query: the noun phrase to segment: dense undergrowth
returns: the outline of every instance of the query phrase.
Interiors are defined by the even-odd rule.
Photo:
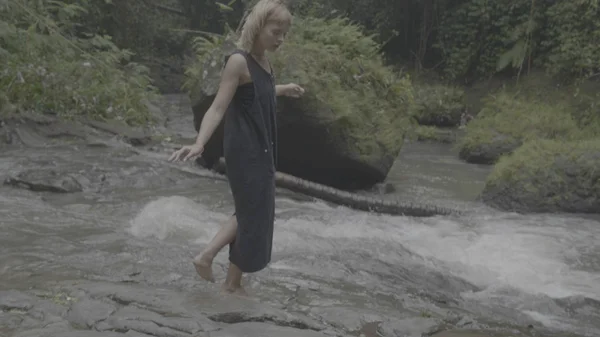
[[[77,4],[58,1],[13,0],[0,5],[0,62],[4,68],[0,75],[0,86],[4,89],[0,94],[1,111],[5,114],[9,113],[30,112],[53,114],[67,118],[82,116],[98,119],[116,119],[131,124],[151,123],[151,118],[145,103],[155,92],[146,68],[130,61],[131,53],[115,46],[110,37],[93,34],[84,34],[80,32],[82,18],[86,13],[86,8]]]

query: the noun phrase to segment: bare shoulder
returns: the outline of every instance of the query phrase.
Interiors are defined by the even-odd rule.
[[[250,81],[250,74],[248,68],[247,61],[244,55],[238,53],[234,53],[229,57],[225,66],[224,73],[226,73],[230,76],[236,76],[239,80],[239,84],[243,84]]]
[[[234,53],[228,58],[227,62],[226,67],[229,67],[233,69],[242,69],[242,68],[247,66],[247,64],[245,56],[239,53]]]

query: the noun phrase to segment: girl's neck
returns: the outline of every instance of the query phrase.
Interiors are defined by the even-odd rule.
[[[250,54],[258,60],[262,60],[265,59],[265,50],[266,49],[255,46],[250,52]]]

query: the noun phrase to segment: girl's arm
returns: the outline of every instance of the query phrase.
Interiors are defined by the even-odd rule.
[[[281,85],[277,85],[275,86],[276,92],[276,96],[284,96],[295,97],[297,98],[303,95],[305,91],[303,88],[298,85],[293,83],[288,83],[290,84]]]
[[[289,85],[285,84],[286,85],[277,85],[275,86],[276,92],[276,96],[282,96],[286,95],[288,90],[289,90]]]
[[[221,79],[218,91],[214,100],[210,107],[205,114],[202,121],[196,141],[196,144],[203,147],[210,138],[222,119],[235,93],[245,69],[247,69],[246,61],[243,55],[237,54],[233,54],[228,60],[223,70]]]

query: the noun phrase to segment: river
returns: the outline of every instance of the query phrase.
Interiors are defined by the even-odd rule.
[[[38,147],[11,145],[0,148],[0,179],[28,170],[45,178],[50,170],[60,177],[75,177],[84,187],[73,193],[35,192],[10,186],[0,186],[0,336],[67,336],[66,332],[84,328],[101,331],[88,336],[137,336],[133,332],[148,336],[204,336],[198,331],[230,331],[222,327],[246,324],[245,331],[278,327],[327,335],[400,336],[443,335],[444,331],[474,331],[484,336],[600,336],[600,218],[550,214],[524,215],[494,211],[476,201],[490,168],[462,163],[448,144],[407,143],[387,179],[397,190],[386,197],[465,207],[471,211],[462,216],[416,218],[370,214],[309,199],[286,191],[278,191],[272,264],[265,270],[247,277],[246,285],[255,300],[224,299],[216,295],[218,286],[199,281],[190,260],[210,239],[232,210],[232,201],[226,181],[211,179],[209,174],[189,163],[178,165],[165,163],[170,147],[136,148],[105,138],[103,143],[55,141]],[[162,317],[193,317],[195,312],[209,318],[212,328],[176,329],[165,323],[124,314],[122,308],[134,307]],[[168,130],[182,138],[192,138],[189,109],[171,109]],[[215,259],[215,277],[223,279],[226,268],[226,249]],[[152,322],[157,327],[136,328],[121,322]],[[255,306],[241,314],[248,302]],[[278,329],[273,335],[285,336]]]

